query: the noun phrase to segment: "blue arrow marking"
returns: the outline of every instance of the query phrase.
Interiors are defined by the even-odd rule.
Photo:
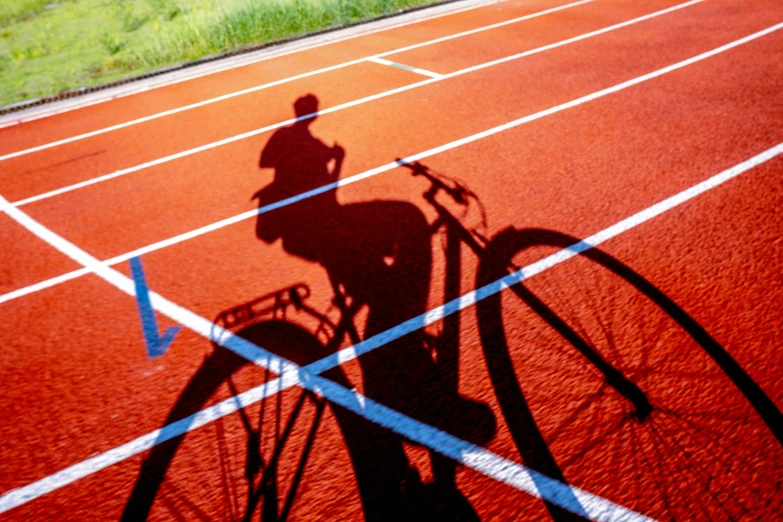
[[[139,257],[129,259],[133,279],[135,284],[138,310],[141,318],[142,328],[146,344],[149,357],[154,358],[164,354],[167,350],[180,328],[179,326],[173,326],[168,328],[162,337],[159,336],[159,332],[155,314],[150,301],[149,291],[147,286],[141,261]]]

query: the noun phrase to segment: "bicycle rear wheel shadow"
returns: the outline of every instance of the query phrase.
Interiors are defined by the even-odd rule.
[[[194,436],[186,433],[155,446],[145,458],[122,516],[123,520],[145,520],[152,514],[154,504],[164,518],[180,520],[286,520],[290,514],[327,405],[325,400],[311,392],[298,388],[279,393],[251,405],[240,405],[235,413],[219,419],[200,429],[201,440],[194,440],[195,446],[187,446]],[[300,365],[305,365],[329,354],[328,348],[308,329],[285,319],[284,309],[301,300],[306,287],[299,285],[285,291],[273,293],[220,314],[215,322],[239,336]],[[213,342],[213,350],[190,380],[170,411],[163,426],[168,426],[226,398],[259,386],[276,376]],[[360,419],[334,407],[334,413],[348,430],[348,438],[355,432]],[[328,377],[343,385],[349,385],[345,374],[338,368],[328,372]],[[354,444],[354,457],[364,457],[361,447]]]
[[[303,388],[293,387],[249,405],[240,405],[236,412],[211,422],[195,432],[189,432],[156,445],[145,458],[122,516],[123,520],[169,519],[180,520],[285,520],[297,513],[296,501],[302,499],[305,472],[312,459],[316,437],[329,437],[331,449],[344,443],[349,459],[348,478],[339,484],[349,484],[350,491],[324,493],[325,484],[310,483],[309,503],[320,500],[318,508],[327,513],[349,507],[333,500],[338,496],[345,502],[360,500],[361,507],[354,515],[369,520],[478,520],[469,503],[456,491],[437,484],[423,484],[417,471],[408,464],[399,436]],[[222,312],[214,323],[245,339],[299,365],[304,366],[334,353],[350,321],[334,322],[305,303],[310,290],[301,283]],[[214,349],[187,384],[163,424],[168,426],[220,401],[258,387],[276,376],[213,342]],[[349,389],[353,387],[339,366],[321,375]],[[336,419],[337,430],[325,435],[323,425],[327,414]],[[468,402],[445,401],[443,406],[477,406]],[[429,423],[442,424],[439,418],[428,418]],[[310,518],[321,511],[304,514]],[[323,508],[330,500],[335,506]]]
[[[783,471],[783,418],[781,412],[732,356],[677,304],[639,274],[605,252],[592,247],[560,266],[553,267],[478,303],[480,335],[491,377],[503,414],[525,464],[656,518],[679,520],[770,520],[783,515],[782,475]],[[491,240],[478,272],[477,287],[496,281],[521,265],[579,243],[579,239],[547,229],[508,230]],[[562,513],[549,507],[554,519]]]

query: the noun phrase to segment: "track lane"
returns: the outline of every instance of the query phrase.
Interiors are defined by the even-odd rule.
[[[651,13],[682,3],[665,0],[657,0],[640,5],[636,2],[624,0],[603,0],[599,3],[586,4],[548,16],[544,23],[530,24],[517,28],[505,26],[491,32],[473,34],[463,38],[463,43],[453,47],[453,42],[447,42],[428,52],[426,49],[414,49],[394,54],[386,58],[405,64],[412,65],[444,74],[472,66],[478,63],[501,58],[508,55],[506,47],[512,42],[520,48],[532,48],[606,27],[637,17],[647,12]]]
[[[216,103],[301,79],[360,64],[364,62],[382,60],[383,56],[416,48],[427,46],[508,25],[519,23],[523,21],[574,7],[595,0],[577,0],[576,2],[513,18],[493,24],[487,25],[425,41],[373,55],[365,59],[352,60],[290,77],[252,87],[176,108],[84,133],[0,156],[0,161],[37,152],[124,128]]]
[[[45,192],[120,170],[120,173],[136,171],[141,166],[154,166],[156,162],[145,164],[145,160],[153,160],[184,151],[230,136],[242,135],[239,130],[259,129],[268,124],[283,122],[288,118],[266,108],[266,100],[278,91],[282,100],[291,88],[303,93],[313,89],[307,83],[322,82],[324,86],[329,86],[329,77],[333,77],[334,89],[348,81],[342,76],[349,74],[373,73],[382,78],[382,72],[373,68],[375,64],[357,64],[347,71],[333,71],[320,80],[316,77],[277,87],[270,92],[265,91],[170,117],[161,122],[155,120],[133,127],[68,144],[30,156],[17,157],[5,161],[8,177],[2,187],[5,193],[13,196],[12,188],[6,183],[19,183],[14,178],[21,172],[28,174],[35,173],[43,179],[25,180],[27,185],[42,184],[38,192]],[[398,75],[389,78],[399,78],[400,85],[420,80],[396,71]],[[539,19],[527,20],[519,23],[550,25],[541,21],[559,15],[555,12]],[[511,40],[504,45],[507,55],[518,51],[520,47]],[[342,100],[362,98],[360,94],[345,96],[338,87]],[[322,108],[338,106],[329,102],[327,90]],[[200,129],[196,132],[182,133],[180,127]],[[376,88],[375,92],[395,93],[393,89]],[[228,120],[220,124],[203,125],[205,121],[215,121]],[[248,104],[255,107],[254,98],[261,108],[247,111]],[[555,35],[559,32],[556,22],[552,31]],[[542,44],[557,36],[551,35]],[[648,12],[640,7],[639,14]],[[536,41],[523,43],[531,43],[534,49]],[[104,152],[95,159],[98,151]],[[373,80],[363,78],[367,83]]]
[[[350,61],[359,60],[365,57],[488,25],[553,7],[550,1],[534,0],[496,3],[423,21],[309,49],[189,80],[176,84],[158,88],[26,123],[0,129],[3,154],[80,134],[234,92]]]
[[[565,54],[572,71],[569,83],[564,85],[559,74],[549,71],[549,59],[558,59],[565,48],[531,57],[524,63],[525,76],[518,74],[521,64],[511,63],[476,73],[479,77],[454,79],[450,89],[435,84],[394,99],[378,100],[370,106],[362,106],[360,122],[350,110],[319,118],[314,124],[314,133],[329,142],[339,141],[348,151],[343,177],[378,166],[378,157],[392,158],[412,153],[503,123],[511,118],[530,114],[644,72],[655,66],[638,57],[617,56],[609,42],[585,41],[580,55]],[[104,258],[216,221],[251,206],[250,195],[268,182],[270,173],[261,171],[261,177],[254,173],[258,155],[267,138],[260,136],[255,140],[228,145],[226,150],[217,149],[161,167],[155,171],[141,172],[49,201],[32,204],[28,208],[32,215]],[[695,49],[685,49],[683,43],[654,58],[658,65],[666,65],[705,48],[702,37],[693,35]],[[665,26],[644,34],[646,44],[635,48],[643,56],[652,45],[666,41]],[[611,71],[597,78],[593,67],[583,65],[590,51],[609,68],[608,60],[613,61]],[[417,105],[415,122],[390,116],[397,112],[400,103]],[[67,226],[77,205],[88,210],[90,217],[76,227]],[[121,233],[127,222],[146,223],[141,236],[132,238]],[[128,199],[143,185],[155,188],[136,201]],[[123,194],[123,210],[118,212],[117,193]],[[486,95],[486,82],[493,82],[493,96]],[[199,184],[210,187],[209,191],[193,191]],[[466,96],[476,101],[471,106],[462,103]],[[712,31],[709,36],[719,41],[724,38]],[[248,201],[248,206],[236,208],[239,201]],[[710,60],[722,60],[720,55],[703,62],[709,67]],[[194,194],[182,201],[179,194]],[[172,199],[180,202],[175,208],[169,204]],[[221,183],[217,186],[214,181],[219,174]],[[102,219],[92,221],[97,214]]]
[[[40,192],[51,190],[138,165],[240,134],[291,119],[291,92],[320,91],[325,106],[336,106],[420,81],[420,77],[414,73],[371,63],[361,63],[348,68],[326,73],[251,94],[138,125],[34,154],[3,161],[3,172],[0,176],[0,186],[5,194],[15,198],[31,189]]]

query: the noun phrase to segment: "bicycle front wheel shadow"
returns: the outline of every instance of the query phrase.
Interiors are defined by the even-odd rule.
[[[783,516],[783,457],[781,412],[729,353],[680,307],[647,280],[615,258],[597,249],[590,249],[478,303],[479,329],[491,379],[507,424],[525,465],[654,518],[667,520],[774,520]],[[578,239],[554,231],[508,229],[491,242],[479,268],[477,288],[496,281],[515,269],[578,243]],[[553,517],[559,518],[558,507],[548,506]]]
[[[203,422],[203,426],[155,446],[145,458],[124,511],[122,520],[184,520],[279,521],[307,513],[315,502],[325,511],[345,512],[347,506],[360,506],[357,489],[348,487],[327,496],[312,489],[319,482],[311,476],[325,471],[332,476],[345,472],[347,484],[355,484],[347,452],[336,450],[342,443],[341,434],[324,399],[299,387],[294,387],[264,398],[251,398],[248,404],[232,408],[232,396],[252,390],[273,379],[275,375],[216,345],[215,351],[207,358],[180,395],[165,422],[166,426],[223,401],[233,413]],[[236,331],[237,335],[300,364],[306,364],[326,355],[324,345],[310,332],[293,323],[270,319]],[[325,443],[330,446],[329,457],[317,454],[318,446]],[[344,374],[338,369],[329,372],[332,378],[344,382]],[[355,515],[361,517],[360,509]]]

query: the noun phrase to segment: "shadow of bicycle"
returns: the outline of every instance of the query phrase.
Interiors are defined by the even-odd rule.
[[[479,257],[477,288],[494,285],[530,259],[541,259],[580,243],[578,239],[549,229],[506,230],[491,239],[464,225],[433,197],[436,192],[463,204],[478,197],[454,181],[419,170],[433,184],[424,201],[436,208],[439,218],[431,224],[417,206],[407,201],[378,200],[342,205],[330,189],[267,212],[265,207],[338,181],[346,152],[339,144],[329,146],[312,134],[311,124],[317,115],[317,98],[308,94],[295,102],[296,123],[275,132],[261,152],[259,167],[275,169],[274,181],[253,196],[260,202],[255,234],[266,244],[279,244],[291,257],[319,264],[327,272],[334,296],[332,310],[320,311],[308,305],[309,289],[305,284],[279,290],[221,312],[215,320],[222,335],[237,335],[275,355],[257,365],[217,344],[177,399],[164,424],[197,423],[205,426],[158,443],[145,458],[124,511],[123,520],[143,520],[159,513],[160,518],[186,520],[284,520],[297,517],[362,518],[369,520],[479,520],[473,502],[458,486],[458,465],[432,450],[413,447],[405,438],[298,386],[289,387],[277,366],[281,357],[303,368],[372,337],[388,341],[358,358],[358,370],[335,366],[322,373],[325,378],[415,419],[482,447],[500,437],[510,438],[524,465],[554,480],[596,493],[650,516],[675,519],[764,519],[781,512],[781,484],[773,478],[783,467],[781,412],[732,356],[682,308],[628,265],[597,248],[588,249],[513,286],[487,294],[476,304],[479,337],[497,407],[462,397],[459,390],[460,312],[445,316],[439,337],[417,329],[399,333],[398,325],[426,313],[433,271],[433,234],[446,228],[444,302],[459,298],[464,244]],[[581,505],[575,488],[572,501],[546,500],[549,515],[558,521],[582,518],[562,506]],[[195,420],[194,413],[213,407],[207,418]],[[355,324],[361,310],[367,315],[362,329]]]

